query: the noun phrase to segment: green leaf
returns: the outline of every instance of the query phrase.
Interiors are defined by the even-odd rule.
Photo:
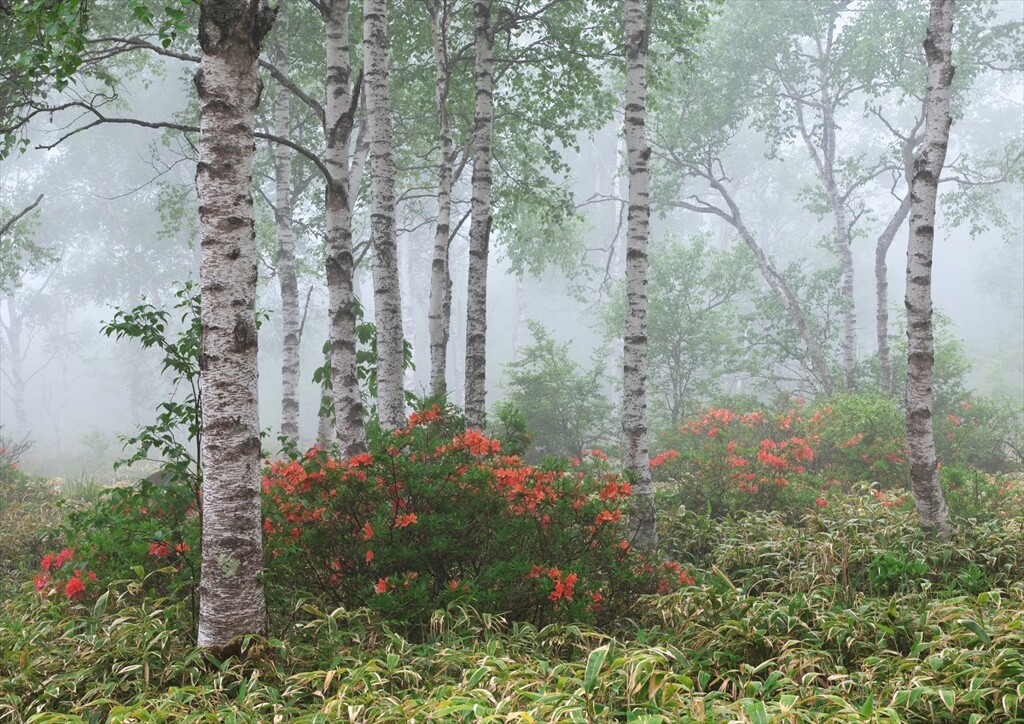
[[[109,594],[109,590],[101,595],[96,601],[93,610],[93,617],[98,618],[102,616],[105,611],[107,605]]]
[[[751,724],[768,724],[768,715],[764,703],[756,700],[744,701],[744,711],[750,720]]]
[[[587,661],[583,682],[584,691],[588,694],[592,692],[596,684],[598,674],[609,652],[609,645],[605,645],[594,650],[590,654]]]
[[[953,690],[947,689],[938,689],[938,695],[941,700],[951,712],[954,710],[955,700],[955,694]]]
[[[991,638],[979,623],[971,619],[964,619],[959,622],[974,633],[986,646],[990,646],[992,642]]]

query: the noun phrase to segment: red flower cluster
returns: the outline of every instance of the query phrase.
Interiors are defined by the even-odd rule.
[[[36,575],[34,579],[35,589],[45,596],[52,592],[62,590],[67,599],[78,600],[83,596],[86,590],[85,580],[95,582],[97,577],[94,571],[83,572],[81,568],[75,568],[66,581],[62,583],[56,573],[74,558],[75,554],[71,548],[65,548],[56,554],[46,554],[41,561],[42,572]]]

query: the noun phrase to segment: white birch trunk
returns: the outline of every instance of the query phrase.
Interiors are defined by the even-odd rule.
[[[454,154],[452,134],[448,111],[448,102],[450,75],[448,48],[449,18],[447,0],[440,0],[430,6],[433,47],[435,66],[435,90],[439,127],[440,158],[437,194],[437,216],[431,269],[428,320],[430,352],[430,395],[447,396],[446,371],[451,312],[449,257]]]
[[[263,1],[210,0],[200,5],[199,38],[203,53],[195,80],[200,106],[200,155],[196,176],[201,234],[202,344],[200,362],[203,389],[202,454],[203,459],[202,552],[198,644],[221,654],[237,649],[241,635],[265,632],[267,621],[262,575],[263,565],[260,487],[260,464],[255,307],[257,271],[252,194],[253,124],[262,89],[256,66],[262,40],[273,21],[274,13]]]
[[[629,175],[629,200],[626,253],[627,307],[624,334],[623,397],[624,465],[634,485],[635,505],[631,522],[636,546],[649,550],[657,545],[653,488],[649,466],[646,393],[647,373],[647,288],[650,199],[649,149],[645,131],[646,109],[646,62],[649,34],[650,0],[625,0],[626,97],[625,102],[625,130]]]
[[[910,198],[909,193],[902,201],[896,212],[876,242],[874,271],[875,277],[876,337],[879,361],[879,391],[888,396],[892,391],[892,363],[889,339],[888,288],[888,278],[887,255],[896,235],[906,220],[910,210]]]
[[[14,406],[16,430],[11,439],[22,439],[30,434],[26,402],[26,376],[24,372],[24,361],[26,354],[22,347],[22,315],[16,304],[15,293],[13,289],[3,297],[7,307],[8,321],[3,324],[7,346],[10,353],[7,357],[9,367],[4,376],[10,384],[9,396]]]
[[[275,218],[277,230],[277,271],[282,302],[282,315],[283,349],[281,374],[282,382],[281,435],[295,441],[299,436],[300,405],[299,401],[300,355],[300,322],[298,286],[295,253],[295,237],[293,227],[293,201],[291,197],[291,180],[292,150],[282,144],[277,144],[275,151]],[[283,85],[277,84],[275,96],[275,134],[287,138],[291,134],[290,93]],[[288,57],[283,41],[278,41],[276,63],[283,74],[288,73]]]
[[[325,194],[327,255],[326,259],[331,373],[331,392],[335,415],[334,423],[336,440],[343,454],[349,456],[363,452],[366,446],[363,410],[356,370],[356,322],[353,280],[354,262],[352,239],[352,198],[359,188],[351,189],[349,147],[353,123],[349,26],[349,0],[330,0],[322,6],[326,49],[325,109],[325,162],[331,177],[327,181]]]
[[[955,0],[932,0],[927,33],[924,45],[927,62],[927,88],[924,135],[920,154],[915,160],[911,187],[910,232],[907,257],[906,292],[908,351],[908,368],[906,402],[908,461],[910,465],[912,489],[921,526],[945,538],[953,531],[949,515],[938,479],[932,419],[934,350],[933,342],[931,276],[938,185],[946,154],[951,123],[950,108],[951,85],[954,73],[951,49]]]
[[[474,0],[475,52],[475,99],[474,146],[467,297],[465,377],[465,415],[468,428],[484,429],[486,425],[486,350],[487,328],[487,277],[491,221],[493,117],[493,37],[491,25],[491,0]]]
[[[389,83],[387,22],[387,0],[364,0],[364,38],[363,43],[367,112],[369,127],[371,183],[371,238],[373,249],[372,265],[377,333],[377,413],[381,426],[386,429],[398,429],[406,423],[403,384],[404,344],[400,288],[398,270],[396,228],[396,163],[394,155],[394,138]]]
[[[417,332],[414,322],[415,312],[413,301],[415,292],[414,287],[412,266],[415,251],[411,243],[406,245],[405,254],[399,254],[399,275],[400,289],[404,290],[401,301],[403,328],[403,338],[410,342],[414,355],[419,348]],[[403,368],[403,389],[410,390],[415,388],[415,370],[411,367]]]

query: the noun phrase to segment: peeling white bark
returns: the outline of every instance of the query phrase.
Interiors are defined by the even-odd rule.
[[[394,153],[394,137],[389,84],[387,18],[387,0],[364,0],[364,39],[363,43],[367,112],[369,126],[371,182],[371,239],[373,247],[373,261],[372,265],[377,333],[377,412],[380,423],[385,429],[398,429],[406,423],[403,383],[404,340],[397,254],[396,223],[396,181],[397,171]]]
[[[293,201],[291,197],[291,181],[292,149],[278,143],[275,150],[275,218],[277,230],[277,272],[282,302],[283,349],[281,374],[282,380],[282,410],[281,435],[293,440],[298,440],[300,408],[298,388],[301,368],[300,351],[300,322],[298,284],[295,253],[295,236],[293,228]],[[286,139],[291,134],[290,93],[283,85],[278,84],[275,91],[275,134]],[[288,71],[288,57],[283,41],[278,41],[276,53],[276,65],[285,75]]]
[[[649,148],[646,137],[646,60],[649,41],[651,0],[625,0],[626,97],[625,102],[625,130],[629,175],[629,199],[626,252],[627,306],[624,335],[623,398],[624,464],[633,481],[635,507],[631,521],[635,544],[644,549],[653,549],[657,544],[653,487],[649,465],[646,392],[647,376],[647,318],[648,250],[650,211],[650,195]]]
[[[493,92],[493,50],[494,38],[491,23],[491,0],[474,0],[475,50],[475,110],[470,239],[467,296],[465,375],[465,411],[467,427],[481,429],[486,428],[486,349],[487,327],[487,273],[492,216],[491,199],[492,194]]]
[[[430,6],[432,35],[435,67],[435,90],[439,127],[440,156],[437,195],[437,216],[431,269],[428,320],[430,344],[430,395],[443,396],[447,394],[446,368],[451,314],[451,280],[449,268],[450,233],[454,156],[453,140],[448,111],[450,75],[448,40],[449,18],[447,0],[440,0]]]
[[[202,525],[202,556],[198,644],[223,653],[237,646],[239,636],[265,632],[267,620],[262,578],[263,566],[260,487],[260,450],[257,387],[257,334],[255,316],[257,272],[252,193],[253,123],[262,87],[256,68],[261,42],[273,21],[274,13],[264,2],[256,0],[209,0],[200,6],[199,37],[203,55],[195,79],[200,105],[200,156],[196,175],[201,233],[202,344],[200,362],[204,404],[202,439],[203,476]]]
[[[356,323],[354,285],[354,259],[352,239],[352,199],[359,187],[351,183],[349,146],[354,120],[352,96],[349,30],[350,0],[329,0],[320,7],[325,30],[326,64],[324,120],[325,144],[325,162],[331,177],[326,183],[325,219],[327,250],[326,264],[331,372],[331,392],[335,413],[334,430],[336,440],[344,455],[351,456],[364,451],[366,447],[363,408],[356,371]]]
[[[908,371],[906,401],[908,458],[916,507],[921,526],[944,537],[953,531],[938,478],[932,420],[934,351],[931,281],[937,189],[946,154],[951,123],[950,108],[951,85],[955,70],[951,53],[955,0],[932,0],[927,32],[924,45],[927,62],[927,87],[924,131],[921,152],[915,160],[911,185],[910,232],[907,256],[906,292],[908,352]]]

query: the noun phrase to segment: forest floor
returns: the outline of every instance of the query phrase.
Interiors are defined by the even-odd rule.
[[[697,573],[697,583],[672,594],[639,599],[629,617],[606,631],[565,623],[539,628],[455,605],[437,613],[424,629],[405,630],[363,610],[322,610],[310,599],[290,601],[273,615],[270,638],[250,638],[241,657],[218,662],[195,649],[189,601],[152,598],[144,579],[128,577],[87,602],[40,596],[32,584],[41,551],[54,547],[47,537],[63,513],[51,495],[6,494],[0,508],[0,721],[205,721],[209,722],[450,721],[743,721],[1024,722],[1024,511],[991,501],[990,515],[958,520],[958,534],[944,543],[919,533],[910,506],[889,504],[865,486],[831,498],[827,508],[799,514],[761,512],[718,521],[684,510],[662,510],[660,531],[668,553]],[[1012,497],[1024,493],[1024,481],[1000,482]]]

